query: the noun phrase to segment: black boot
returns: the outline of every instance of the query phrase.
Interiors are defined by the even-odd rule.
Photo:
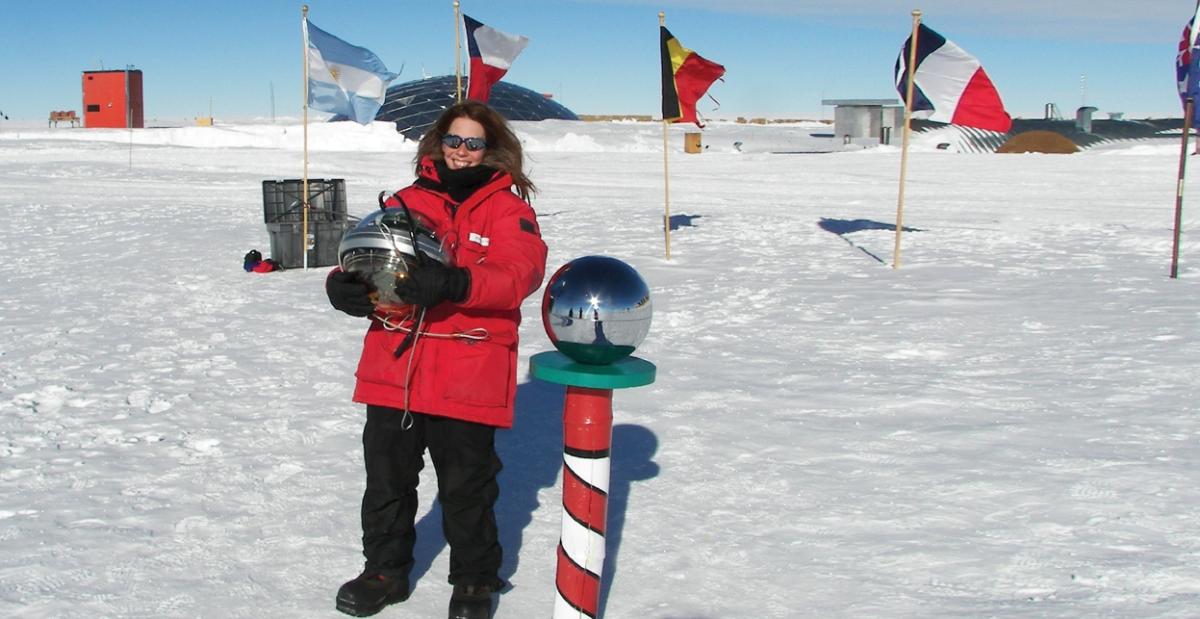
[[[495,590],[494,586],[475,584],[470,585],[456,584],[449,603],[448,619],[491,619],[493,610],[493,594]]]
[[[374,615],[388,605],[406,600],[410,593],[407,578],[391,576],[375,572],[365,571],[356,578],[343,584],[336,595],[336,610],[353,616],[362,617]]]

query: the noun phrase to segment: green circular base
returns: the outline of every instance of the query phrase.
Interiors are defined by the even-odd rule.
[[[549,382],[571,386],[601,389],[616,389],[643,386],[653,383],[656,377],[656,366],[651,362],[632,356],[622,358],[610,364],[600,365],[583,364],[575,361],[557,350],[534,354],[530,359],[531,374],[536,378]]]

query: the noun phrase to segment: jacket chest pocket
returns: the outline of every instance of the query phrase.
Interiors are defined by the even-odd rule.
[[[490,239],[486,236],[475,232],[471,232],[458,237],[455,248],[456,265],[461,266],[484,263],[488,254]]]

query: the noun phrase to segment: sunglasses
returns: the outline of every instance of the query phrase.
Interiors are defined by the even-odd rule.
[[[441,141],[444,146],[451,149],[456,149],[465,143],[468,151],[479,151],[487,148],[487,143],[483,138],[473,137],[464,138],[453,134],[447,134],[442,137]]]

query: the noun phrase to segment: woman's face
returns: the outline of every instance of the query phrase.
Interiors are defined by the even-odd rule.
[[[442,153],[447,166],[451,169],[460,169],[479,165],[483,160],[486,147],[470,150],[469,146],[474,145],[478,146],[477,140],[486,140],[486,133],[484,127],[479,123],[467,117],[458,117],[451,123],[441,145]],[[446,143],[448,138],[452,141],[459,142],[457,146],[451,149]],[[453,140],[454,136],[462,140]]]

